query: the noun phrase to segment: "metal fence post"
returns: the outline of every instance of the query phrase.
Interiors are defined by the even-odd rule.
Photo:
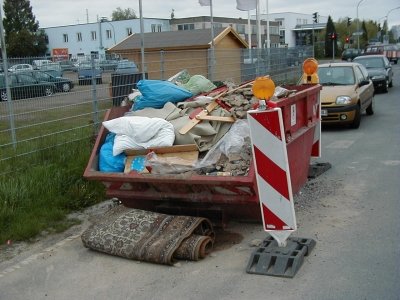
[[[3,61],[4,75],[7,97],[7,105],[10,122],[11,134],[13,148],[16,149],[16,134],[15,123],[13,107],[10,87],[8,79],[8,70],[7,57],[5,40],[4,35],[3,18],[1,12],[1,8],[0,11],[0,31],[1,49]]]
[[[91,81],[92,79],[92,95],[93,113],[93,117],[94,127],[95,133],[97,133],[99,128],[98,103],[97,95],[96,82],[96,73],[95,66],[94,55],[91,55],[92,76]]]
[[[161,50],[160,53],[160,68],[161,76],[161,80],[164,80],[165,70],[164,65],[165,61],[164,54],[165,53],[164,50]]]

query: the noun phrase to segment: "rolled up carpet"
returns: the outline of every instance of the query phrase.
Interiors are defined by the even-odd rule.
[[[183,216],[176,216],[129,208],[120,205],[112,209],[108,212],[99,220],[90,226],[81,236],[84,246],[88,248],[106,253],[131,259],[169,265],[173,264],[174,259],[197,260],[204,258],[212,250],[214,239],[214,232],[211,222],[207,219],[199,217]]]

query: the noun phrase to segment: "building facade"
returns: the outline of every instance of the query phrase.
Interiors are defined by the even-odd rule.
[[[61,52],[68,53],[69,57],[84,56],[94,54],[100,57],[104,56],[107,50],[134,33],[140,33],[140,19],[135,19],[116,21],[110,21],[103,18],[97,21],[99,22],[63,26],[43,28],[48,38],[48,47],[49,51],[48,55],[52,56],[56,52]],[[166,19],[157,19],[147,18],[143,20],[144,26],[144,32],[161,32],[170,30],[170,20]]]
[[[136,34],[140,33],[140,20],[136,19],[116,21],[110,21],[105,18],[101,18],[98,22],[43,28],[48,38],[48,56],[54,56],[58,53],[62,53],[71,57],[85,56],[94,54],[100,58],[105,56],[106,51],[122,41],[132,34]],[[144,33],[157,32],[174,31],[200,29],[207,29],[211,28],[211,20],[210,16],[201,16],[197,17],[173,19],[166,19],[144,18]],[[242,38],[251,43],[252,47],[256,47],[257,41],[257,28],[255,20],[250,20],[251,24],[249,28],[247,19],[235,18],[214,17],[213,20],[214,29],[232,27]],[[270,47],[279,47],[279,36],[278,23],[271,21],[269,30],[270,36]],[[267,39],[266,33],[267,29],[266,22],[262,21],[260,26],[262,45],[266,47],[265,43]]]
[[[48,47],[49,51],[48,55],[52,55],[56,52],[68,53],[69,56],[84,56],[92,54],[103,56],[107,50],[125,39],[131,34],[140,33],[140,20],[136,19],[116,21],[110,21],[103,17],[96,22],[63,26],[43,28],[48,37]],[[314,23],[313,14],[304,14],[289,12],[275,13],[268,14],[270,44],[270,48],[303,46],[311,43],[312,33],[325,29],[328,17],[318,16],[318,23]],[[211,16],[199,16],[195,17],[170,19],[146,18],[143,19],[145,33],[152,32],[177,31],[183,30],[206,29],[211,28]],[[213,17],[213,24],[215,29],[222,28],[231,27],[244,39],[249,43],[252,48],[257,47],[257,27],[255,17],[252,15],[249,28],[247,19],[237,18]],[[262,48],[266,48],[267,34],[267,16],[263,13],[260,17],[260,27]]]
[[[280,40],[279,42],[281,46],[288,47],[293,47],[307,45],[308,37],[313,31],[319,31],[325,28],[328,17],[320,16],[318,14],[317,23],[315,23],[313,17],[313,13],[308,14],[304,14],[289,12],[284,12],[282,13],[272,13],[268,14],[268,18],[270,22],[277,22],[279,32]],[[260,15],[260,19],[265,20],[267,19],[267,15],[263,14]],[[256,16],[252,16],[253,20]]]

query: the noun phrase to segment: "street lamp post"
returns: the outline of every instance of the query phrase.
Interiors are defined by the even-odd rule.
[[[357,5],[356,13],[357,19],[357,50],[359,50],[359,29],[360,31],[359,24],[360,22],[359,21],[358,10],[359,6],[363,0],[360,0]]]

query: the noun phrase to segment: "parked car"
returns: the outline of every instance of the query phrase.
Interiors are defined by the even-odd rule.
[[[33,77],[27,74],[21,73],[13,73],[15,74],[10,74],[9,79],[11,94],[13,100],[18,99],[35,97],[42,96],[49,96],[53,94],[56,88],[54,84],[49,82],[38,81]],[[5,79],[4,74],[0,74],[0,100],[5,101],[8,99],[6,90]]]
[[[115,71],[116,67],[117,69],[118,61],[116,60],[101,60],[99,63],[99,67],[104,71]]]
[[[50,72],[51,72],[53,76],[60,77],[64,76],[63,75],[63,71],[59,62],[50,62],[52,63],[48,63],[41,66],[39,70]]]
[[[64,77],[60,77],[52,75],[49,71],[33,70],[35,71],[30,71],[24,72],[24,74],[28,74],[36,79],[36,80],[40,81],[53,82],[56,88],[56,91],[64,92],[68,92],[74,87],[74,83],[69,79]]]
[[[70,60],[62,60],[64,61],[59,61],[60,65],[62,71],[71,71],[76,72],[77,70],[77,68],[76,63]]]
[[[16,64],[12,66],[7,70],[10,72],[18,72],[22,71],[33,70],[33,66],[29,64]]]
[[[354,58],[360,55],[361,55],[361,50],[353,48],[347,48],[342,52],[341,59],[347,61],[353,61]]]
[[[321,64],[318,68],[319,83],[323,86],[320,94],[321,104],[321,114],[322,124],[344,124],[349,125],[353,128],[359,128],[361,120],[361,115],[365,110],[368,116],[374,114],[373,107],[374,88],[372,82],[369,77],[366,69],[361,64],[350,62],[342,63],[333,63]]]
[[[94,70],[92,70],[92,64],[89,60],[88,62],[82,62],[79,64],[78,71],[78,84],[81,85],[87,84],[91,84],[92,79],[93,75],[93,71],[94,71],[94,75],[96,82],[96,84],[102,84],[102,71],[97,63],[95,66]]]
[[[33,60],[32,65],[35,70],[38,70],[43,66],[47,64],[52,63],[52,61],[50,60],[45,59],[41,59],[39,60]]]
[[[393,87],[393,72],[392,67],[389,61],[386,56],[382,55],[367,55],[365,56],[360,56],[354,59],[354,62],[360,63],[367,69],[369,76],[373,83],[375,91],[380,90],[384,92],[388,92],[389,87]]]
[[[115,70],[115,73],[118,74],[131,74],[138,73],[139,71],[136,65],[133,61],[125,60],[120,60]]]

